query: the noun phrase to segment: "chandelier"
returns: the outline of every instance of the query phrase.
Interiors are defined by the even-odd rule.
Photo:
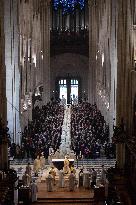
[[[85,0],[53,0],[53,6],[55,10],[59,10],[57,9],[62,8],[62,13],[65,14],[69,13],[74,12],[76,7],[78,6],[81,10],[84,8],[85,4]]]

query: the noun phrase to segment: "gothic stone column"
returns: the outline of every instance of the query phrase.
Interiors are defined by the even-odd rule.
[[[89,76],[88,80],[89,78],[88,87],[88,94],[89,102],[93,104],[95,101],[95,93],[96,89],[95,80],[96,79],[95,76],[96,60],[95,61],[96,47],[97,36],[96,33],[97,35],[96,21],[95,17],[96,13],[95,14],[96,10],[95,5],[93,1],[89,0],[88,2],[89,10]]]
[[[46,104],[50,99],[50,0],[47,1],[43,0],[41,3],[41,21],[42,39],[42,45],[43,61],[42,65],[43,73],[43,103]]]
[[[6,125],[6,84],[5,86],[6,81],[5,76],[6,78],[5,65],[4,61],[5,59],[5,55],[4,57],[5,49],[5,43],[4,26],[4,1],[2,0],[0,2],[0,118],[2,118],[2,122]],[[0,168],[7,168],[8,162],[8,152],[6,139],[3,135],[0,144]]]
[[[123,169],[125,164],[125,143],[118,143],[116,146],[116,156],[117,166],[119,169]]]

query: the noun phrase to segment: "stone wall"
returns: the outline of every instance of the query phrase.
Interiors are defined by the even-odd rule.
[[[90,53],[89,55],[90,59],[89,66],[90,77],[92,80],[90,85],[89,83],[89,98],[90,102],[96,101],[98,107],[101,111],[110,126],[110,135],[112,138],[113,130],[113,125],[119,125],[123,119],[128,138],[131,138],[132,129],[133,125],[133,115],[134,111],[133,104],[135,94],[135,90],[134,85],[136,82],[135,76],[134,65],[136,45],[135,27],[136,11],[135,12],[136,2],[133,0],[120,0],[116,1],[108,0],[103,0],[99,1],[97,0],[95,1],[89,1],[89,31],[90,29],[89,40]],[[124,167],[124,146],[122,149],[119,145],[117,148],[117,158],[120,162],[120,167]]]
[[[118,20],[117,41],[117,56],[118,62],[117,67],[118,65],[117,74],[117,122],[118,124],[121,120],[123,117],[125,125],[129,135],[131,132],[131,123],[130,121],[132,113],[131,107],[132,101],[132,85],[131,87],[132,81],[132,70],[134,70],[134,40],[135,42],[134,29],[133,25],[134,15],[135,1],[131,0],[133,1],[128,0],[126,1],[122,0],[118,1]]]
[[[117,47],[116,49],[117,41],[117,37],[116,33],[117,29],[117,10],[116,1],[102,0],[100,1],[90,1],[89,6],[89,14],[90,12],[89,19],[89,46],[90,50],[89,59],[90,60],[89,65],[89,70],[90,74],[89,76],[91,80],[89,86],[89,101],[92,103],[96,102],[98,107],[101,111],[104,116],[107,123],[109,123],[111,136],[112,136],[113,124],[113,119],[116,118],[116,95],[117,73]]]
[[[7,107],[7,114],[8,126],[10,130],[10,135],[13,141],[18,142],[18,141],[20,134],[20,122],[19,101],[19,97],[20,81],[19,60],[18,55],[19,57],[19,41],[18,20],[18,1],[16,0],[15,1],[9,0],[5,0],[4,3],[4,22],[5,42],[5,55],[6,75],[6,87]]]
[[[40,8],[40,2],[36,0],[37,1],[24,1],[24,0],[19,3],[18,9],[19,8],[19,45],[20,50],[19,55],[20,77],[20,97],[21,125],[23,131],[24,127],[29,123],[27,122],[32,120],[32,97],[33,93],[35,96],[36,88],[40,85],[41,85],[43,81],[42,77],[43,75],[42,68],[41,63],[42,65],[41,41],[41,29]]]
[[[69,75],[72,77],[76,77],[81,79],[81,83],[82,97],[83,97],[85,93],[87,96],[88,90],[88,58],[85,56],[74,53],[63,53],[65,54],[57,55],[51,58],[51,91],[55,90],[55,82],[57,77],[68,77]]]
[[[5,52],[4,54],[5,47],[5,43],[4,26],[4,1],[2,0],[0,2],[0,121],[2,118],[2,123],[5,127],[7,125],[6,122],[7,118],[6,113],[7,108],[6,110],[6,75],[5,58]],[[2,169],[7,168],[8,164],[7,146],[7,142],[5,136],[0,136],[1,137],[0,142],[0,169]]]
[[[22,0],[19,5],[19,29],[20,39],[19,43],[20,47],[20,73],[21,77],[20,82],[20,89],[21,103],[20,101],[21,109],[21,125],[22,129],[29,123],[27,122],[32,120],[32,96],[37,94],[39,91],[39,87],[41,86],[43,87],[42,104],[46,104],[50,99],[50,1],[38,0],[32,0],[28,1]],[[28,104],[28,99],[30,103]]]
[[[48,33],[50,33],[49,25],[49,21],[50,1],[29,0],[29,1],[22,0],[22,1],[14,0],[4,0],[4,19],[5,41],[5,53],[6,75],[6,86],[7,106],[8,114],[7,114],[12,141],[20,144],[20,131],[29,123],[27,122],[32,120],[32,96],[38,91],[37,88],[42,85],[44,88],[44,92],[43,103],[46,103],[50,98],[50,62],[49,37]]]
[[[5,52],[4,54],[5,47],[5,43],[4,26],[4,2],[2,1],[0,1],[0,118],[2,118],[4,124],[5,122],[6,124],[6,89],[5,91],[6,83],[6,78],[5,61]]]
[[[90,1],[90,13],[89,17],[90,39],[89,45],[90,49],[90,78],[93,78],[92,83],[89,87],[90,87],[90,93],[93,93],[93,96],[90,95],[90,101],[96,101],[98,106],[108,121],[113,124],[113,118],[115,118],[115,123],[120,123],[122,117],[124,120],[126,125],[131,126],[129,125],[130,113],[128,111],[130,107],[130,90],[131,90],[130,86],[131,82],[130,75],[131,70],[133,70],[134,56],[133,57],[134,49],[134,42],[133,21],[135,2],[130,0],[124,1],[116,1],[103,0],[99,1]]]
[[[41,3],[41,8],[40,12],[41,16],[41,37],[42,51],[43,59],[42,63],[43,77],[43,103],[46,104],[50,99],[50,23],[51,19],[50,12],[50,0],[45,0],[47,1],[42,0]]]

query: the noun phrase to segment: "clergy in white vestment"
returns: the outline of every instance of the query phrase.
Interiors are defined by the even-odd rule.
[[[38,155],[37,157],[34,161],[33,170],[36,176],[37,176],[40,169],[41,169],[41,165],[40,160]]]
[[[31,175],[32,168],[31,167],[29,162],[26,167],[26,172],[30,177]]]
[[[64,173],[67,174],[68,174],[70,170],[69,165],[69,161],[67,156],[65,156],[64,162],[64,166],[63,170],[64,168]]]
[[[46,179],[47,187],[47,191],[49,192],[53,191],[53,175],[52,177],[51,173],[50,171]]]
[[[59,159],[60,157],[60,151],[58,149],[55,153],[54,158]]]
[[[66,105],[66,100],[63,94],[62,96],[61,103],[62,105]]]
[[[74,174],[72,170],[69,176],[69,189],[70,191],[74,191],[76,180],[75,174]]]
[[[104,165],[102,165],[101,176],[101,183],[104,184],[105,184],[106,178],[106,173],[107,173],[104,167]]]
[[[90,186],[90,173],[91,172],[87,171],[86,167],[85,170],[83,172],[83,184],[84,188],[89,188]]]
[[[71,151],[70,154],[70,158],[75,160],[76,158],[76,154],[75,156],[74,151]]]
[[[62,188],[64,187],[64,174],[63,170],[60,170],[59,173],[59,187]]]
[[[51,167],[52,161],[52,155],[49,155],[48,158],[48,162]]]
[[[53,166],[52,167],[50,171],[51,174],[53,178],[53,183],[55,186],[55,182],[56,172]]]
[[[54,155],[54,150],[51,145],[49,148],[49,154],[50,156]]]
[[[45,160],[44,153],[42,151],[40,158],[40,165],[41,169],[44,169],[45,167]]]
[[[54,154],[54,150],[50,145],[49,151],[48,162],[51,166],[52,160],[52,158]]]
[[[22,181],[24,186],[29,186],[31,182],[31,178],[26,172],[26,170],[24,174],[22,177]]]
[[[105,180],[105,186],[104,184],[105,188],[105,197],[107,200],[108,195],[109,183],[108,179]]]
[[[92,167],[92,172],[91,173],[92,177],[91,184],[91,188],[95,188],[94,187],[96,184],[97,177],[97,173],[95,169],[93,168]]]
[[[18,179],[17,179],[14,185],[14,205],[18,205]]]
[[[37,184],[34,180],[31,184],[31,192],[32,202],[38,201],[37,200],[37,195],[38,189]]]
[[[79,172],[79,187],[82,187],[83,185],[83,168],[81,168]]]

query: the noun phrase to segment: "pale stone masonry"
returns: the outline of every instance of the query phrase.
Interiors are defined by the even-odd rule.
[[[20,114],[19,110],[20,82],[20,78],[19,57],[19,40],[18,19],[18,2],[17,0],[13,1],[9,0],[5,0],[4,3],[4,23],[5,43],[5,55],[6,75],[6,87],[7,107],[7,113],[8,126],[10,130],[9,132],[11,137],[13,141],[19,143],[20,133],[21,129],[20,128]]]
[[[0,113],[4,120],[8,119],[11,137],[13,142],[20,143],[20,133],[32,118],[32,106],[28,106],[25,112],[22,108],[29,98],[32,103],[32,97],[40,86],[43,87],[42,104],[48,103],[53,90],[52,86],[55,74],[59,72],[63,75],[64,71],[70,66],[72,70],[68,70],[73,74],[78,71],[74,69],[77,61],[72,60],[72,57],[85,61],[84,66],[79,73],[80,76],[84,70],[85,74],[80,77],[83,83],[82,89],[86,91],[86,94],[90,103],[96,103],[104,116],[105,120],[109,123],[110,131],[110,136],[112,139],[113,131],[113,125],[120,124],[123,117],[128,137],[131,139],[134,126],[134,99],[136,95],[136,73],[135,69],[136,55],[136,0],[88,0],[89,14],[89,67],[88,64],[88,58],[81,58],[75,53],[60,55],[59,57],[55,56],[58,60],[53,59],[50,70],[50,23],[51,17],[50,8],[52,4],[50,0],[20,0],[1,0],[0,3]],[[125,146],[117,145],[117,156],[118,166],[123,167],[125,158]],[[67,59],[72,55],[70,64],[63,64],[64,66],[59,65]],[[57,66],[56,71],[54,72],[55,66]],[[55,73],[51,74],[51,70]]]
[[[134,87],[135,77],[134,65],[135,55],[135,36],[134,21],[136,12],[134,8],[135,8],[136,1],[125,0],[127,1],[121,0],[103,0],[99,1],[89,1],[89,9],[90,13],[89,18],[89,26],[90,32],[89,37],[90,57],[89,55],[90,62],[89,66],[90,72],[90,78],[92,81],[90,87],[90,96],[89,100],[97,103],[98,106],[110,126],[110,133],[112,138],[113,123],[118,125],[123,117],[125,125],[129,135],[131,134],[133,125],[132,118],[133,120],[133,102],[136,91]],[[117,159],[119,156],[118,162],[120,162],[119,166],[122,167],[124,166],[124,152],[125,154],[124,146],[117,145]],[[115,121],[113,120],[115,117]]]
[[[50,47],[49,49],[50,41],[50,2],[44,1],[34,0],[26,1],[24,0],[20,1],[4,0],[4,21],[5,45],[5,49],[3,46],[3,51],[5,50],[6,78],[6,91],[7,103],[8,120],[8,124],[12,141],[20,144],[20,133],[32,118],[32,106],[28,106],[25,112],[23,110],[23,105],[28,101],[28,96],[32,104],[32,96],[36,91],[38,87],[43,86],[44,90],[43,100],[43,104],[48,102],[50,98]],[[4,47],[4,40],[3,45]]]
[[[0,2],[0,118],[2,118],[3,122],[6,123],[6,88],[5,90],[6,84],[6,76],[5,59],[5,52],[4,54],[5,47],[5,43],[4,26],[4,4],[3,0],[1,1]]]

